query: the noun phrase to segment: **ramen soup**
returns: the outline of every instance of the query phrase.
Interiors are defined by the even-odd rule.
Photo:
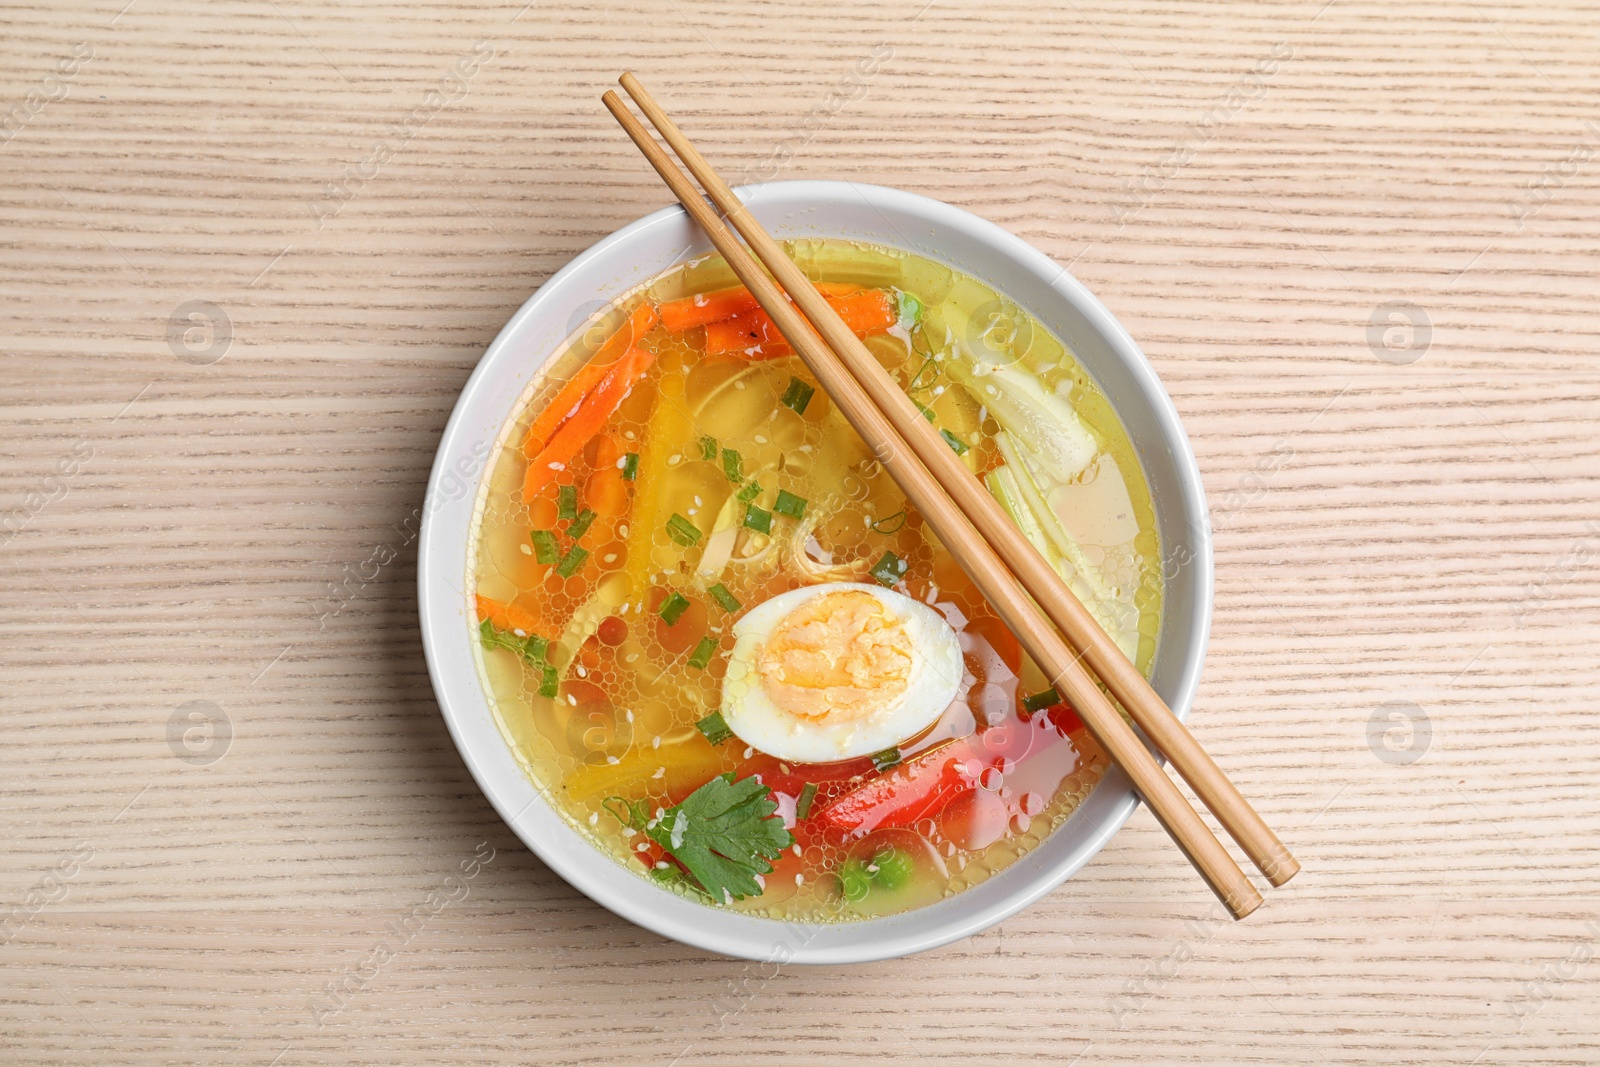
[[[849,920],[891,914],[936,901],[987,879],[1036,846],[1080,804],[1108,766],[1106,758],[722,260],[710,257],[668,272],[596,316],[532,384],[499,441],[480,501],[473,542],[475,641],[499,726],[535,785],[580,834],[635,874],[708,905],[796,921]],[[898,251],[832,240],[800,240],[788,248],[803,270],[1128,655],[1148,671],[1160,617],[1159,549],[1148,487],[1123,428],[1100,390],[1059,340],[998,293],[935,262]]]

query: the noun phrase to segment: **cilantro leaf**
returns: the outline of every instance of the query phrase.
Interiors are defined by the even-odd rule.
[[[733,782],[731,774],[711,779],[669,810],[645,830],[649,837],[682,865],[716,901],[760,895],[763,889],[754,876],[774,870],[769,860],[776,858],[795,841],[776,814],[777,805],[768,788],[753,776]]]

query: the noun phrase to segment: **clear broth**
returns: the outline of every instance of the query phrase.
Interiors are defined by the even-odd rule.
[[[631,871],[714,906],[790,920],[837,921],[897,913],[948,897],[1003,870],[1063,823],[1102,777],[1108,760],[1071,714],[1028,713],[1022,702],[1048,685],[819,387],[800,413],[782,403],[794,380],[817,386],[797,356],[749,362],[704,354],[701,328],[671,335],[658,325],[643,341],[657,358],[606,426],[608,435],[639,459],[624,515],[597,517],[580,541],[590,554],[569,578],[537,560],[528,531],[555,526],[549,500],[523,501],[523,438],[530,421],[643,300],[663,301],[738,284],[719,256],[670,270],[596,316],[532,384],[500,440],[480,501],[471,550],[476,593],[521,606],[546,621],[557,696],[539,695],[551,676],[515,652],[475,644],[498,724],[531,779],[579,833]],[[955,738],[1003,739],[1006,730],[1027,732],[1026,756],[973,768],[975,783],[935,817],[855,836],[816,826],[815,812],[879,773],[869,761],[787,766],[732,739],[712,747],[694,725],[717,709],[732,625],[743,611],[782,591],[823,581],[870,581],[866,570],[888,550],[909,565],[899,590],[942,611],[960,635],[968,677],[961,695],[930,732],[901,748],[904,760]],[[791,242],[789,251],[813,280],[910,292],[928,309],[918,327],[871,334],[865,343],[882,364],[966,448],[961,458],[980,476],[1000,464],[994,421],[965,390],[940,372],[939,354],[982,325],[981,343],[1001,346],[1071,404],[1100,446],[1094,462],[1052,504],[1101,573],[1103,597],[1075,584],[1103,625],[1146,672],[1155,651],[1162,592],[1155,518],[1146,480],[1123,427],[1099,388],[1058,339],[995,291],[934,261],[897,251],[832,239]],[[669,806],[713,776],[758,774],[774,791],[797,841],[775,864],[759,897],[712,903],[604,805],[606,798],[643,799],[652,811]],[[769,511],[780,487],[808,501],[803,521],[775,517],[770,536],[742,527],[722,538],[727,561],[706,567],[710,543],[752,480],[760,485],[751,502]],[[674,511],[687,516],[706,534],[690,548],[669,537],[663,523]],[[817,786],[810,819],[793,822],[794,800],[808,782]],[[656,610],[674,592],[691,603],[671,627]],[[706,590],[718,582],[740,602],[740,612],[727,613]],[[717,642],[716,653],[704,669],[690,662],[703,637]],[[903,870],[891,879],[874,870],[874,859],[895,854]],[[580,483],[597,446],[572,464]],[[724,450],[738,452],[738,482],[724,463]]]

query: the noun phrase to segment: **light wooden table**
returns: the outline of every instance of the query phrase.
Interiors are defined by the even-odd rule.
[[[1600,1060],[1600,725],[1600,467],[1595,458],[1600,332],[1600,31],[1593,6],[1513,2],[1121,4],[711,3],[354,4],[315,0],[12,0],[0,15],[0,348],[0,709],[0,1061],[22,1064],[670,1064],[1049,1063],[1592,1064]],[[592,905],[529,856],[483,800],[450,744],[425,676],[415,616],[413,521],[438,435],[468,372],[512,310],[573,254],[667,198],[597,101],[621,68],[636,68],[728,172],[873,181],[939,197],[998,221],[1073,268],[1149,353],[1185,419],[1216,511],[1217,623],[1193,728],[1298,853],[1306,871],[1246,922],[1231,925],[1144,811],[1079,876],[994,932],[907,961],[774,972],[666,943]],[[436,915],[426,902],[480,845],[494,857]],[[372,949],[422,906],[394,958],[368,968]]]

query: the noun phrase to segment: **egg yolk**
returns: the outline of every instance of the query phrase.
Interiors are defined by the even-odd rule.
[[[838,722],[859,719],[888,704],[907,689],[913,662],[912,641],[901,620],[893,615],[878,598],[859,590],[840,590],[809,600],[783,618],[771,633],[756,662],[756,671],[769,698],[780,708],[805,720]]]

